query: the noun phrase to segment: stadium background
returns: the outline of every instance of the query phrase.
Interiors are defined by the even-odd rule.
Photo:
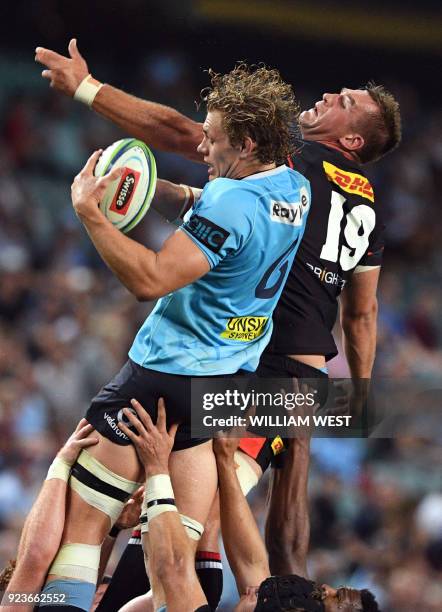
[[[236,60],[263,61],[278,68],[292,84],[303,106],[308,108],[322,93],[346,86],[357,87],[371,78],[388,86],[401,101],[404,137],[400,150],[369,170],[379,205],[387,211],[387,249],[379,293],[380,306],[377,369],[383,375],[428,380],[442,372],[442,338],[441,303],[442,257],[440,197],[442,190],[442,125],[438,91],[442,33],[440,4],[434,0],[352,2],[348,0],[321,0],[317,2],[196,0],[62,2],[55,0],[20,0],[0,7],[0,566],[14,555],[21,526],[55,451],[84,411],[90,397],[124,363],[127,347],[149,307],[136,302],[103,267],[71,210],[69,185],[91,150],[120,138],[122,133],[90,111],[49,90],[32,58],[37,44],[65,52],[69,38],[75,35],[95,77],[143,97],[170,104],[198,118],[194,102],[207,79],[203,69],[229,70]],[[442,607],[442,543],[441,438],[426,439],[314,440],[311,476],[312,532],[310,566],[318,581],[372,587],[388,612],[435,612]],[[176,157],[157,153],[160,177],[202,186],[206,170]],[[170,230],[152,211],[137,232],[137,239],[157,247]],[[256,514],[262,520],[266,487],[261,487],[251,500]],[[226,577],[223,610],[230,609],[235,586]],[[330,366],[333,375],[346,375],[342,351]]]

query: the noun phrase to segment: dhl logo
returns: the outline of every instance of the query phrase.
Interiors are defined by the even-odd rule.
[[[284,451],[284,444],[280,436],[278,434],[273,440],[271,444],[272,451],[275,456],[279,454]]]
[[[262,335],[269,317],[255,316],[245,316],[243,317],[234,317],[229,319],[224,330],[220,335],[223,338],[233,340],[237,340],[245,342],[253,340]]]
[[[323,160],[323,166],[328,179],[336,184],[348,193],[356,193],[374,203],[374,196],[373,189],[368,179],[358,174],[342,170],[330,163]]]

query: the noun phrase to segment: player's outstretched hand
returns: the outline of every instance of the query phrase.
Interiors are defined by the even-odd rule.
[[[75,212],[80,218],[89,214],[97,211],[99,203],[103,197],[107,187],[112,182],[119,178],[124,173],[125,167],[115,168],[103,177],[95,177],[93,172],[96,164],[102,152],[101,149],[94,152],[87,161],[84,167],[74,179],[71,188],[71,196]]]
[[[67,464],[73,465],[77,459],[81,450],[90,446],[97,444],[99,440],[98,437],[89,437],[94,430],[93,426],[86,421],[83,417],[78,424],[75,430],[57,454],[57,457],[62,458]]]
[[[139,402],[134,399],[131,400],[131,404],[137,415],[136,417],[127,407],[123,409],[125,416],[137,433],[135,433],[122,422],[118,422],[118,427],[127,435],[134,445],[140,460],[144,467],[146,472],[146,476],[168,473],[168,467],[169,457],[173,447],[175,436],[179,424],[173,424],[167,432],[166,425],[166,411],[164,401],[161,397],[158,403],[158,414],[156,426],[154,425],[149,414],[144,409]]]
[[[122,511],[115,524],[116,527],[121,530],[135,527],[139,523],[141,511],[141,507],[144,493],[144,486],[140,486],[125,504]]]
[[[50,80],[50,86],[72,97],[80,84],[89,73],[88,65],[78,50],[76,39],[71,39],[68,47],[69,57],[61,55],[49,49],[41,47],[37,47],[35,51],[35,60],[47,67],[42,72],[42,77]]]

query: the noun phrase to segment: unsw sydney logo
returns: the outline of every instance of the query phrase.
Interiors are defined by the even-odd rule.
[[[220,335],[223,338],[245,342],[253,340],[259,337],[264,333],[267,322],[269,318],[268,316],[243,316],[241,317],[235,317],[229,318],[223,331]]]

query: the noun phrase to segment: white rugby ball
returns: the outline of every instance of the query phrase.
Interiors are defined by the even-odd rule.
[[[121,231],[125,233],[134,228],[141,220],[148,210],[155,193],[157,174],[154,156],[146,144],[136,139],[127,138],[118,141],[106,148],[101,155],[94,169],[95,176],[104,176],[112,169],[116,167],[124,167],[125,171],[121,177],[109,184],[100,203],[100,209],[109,220]]]

